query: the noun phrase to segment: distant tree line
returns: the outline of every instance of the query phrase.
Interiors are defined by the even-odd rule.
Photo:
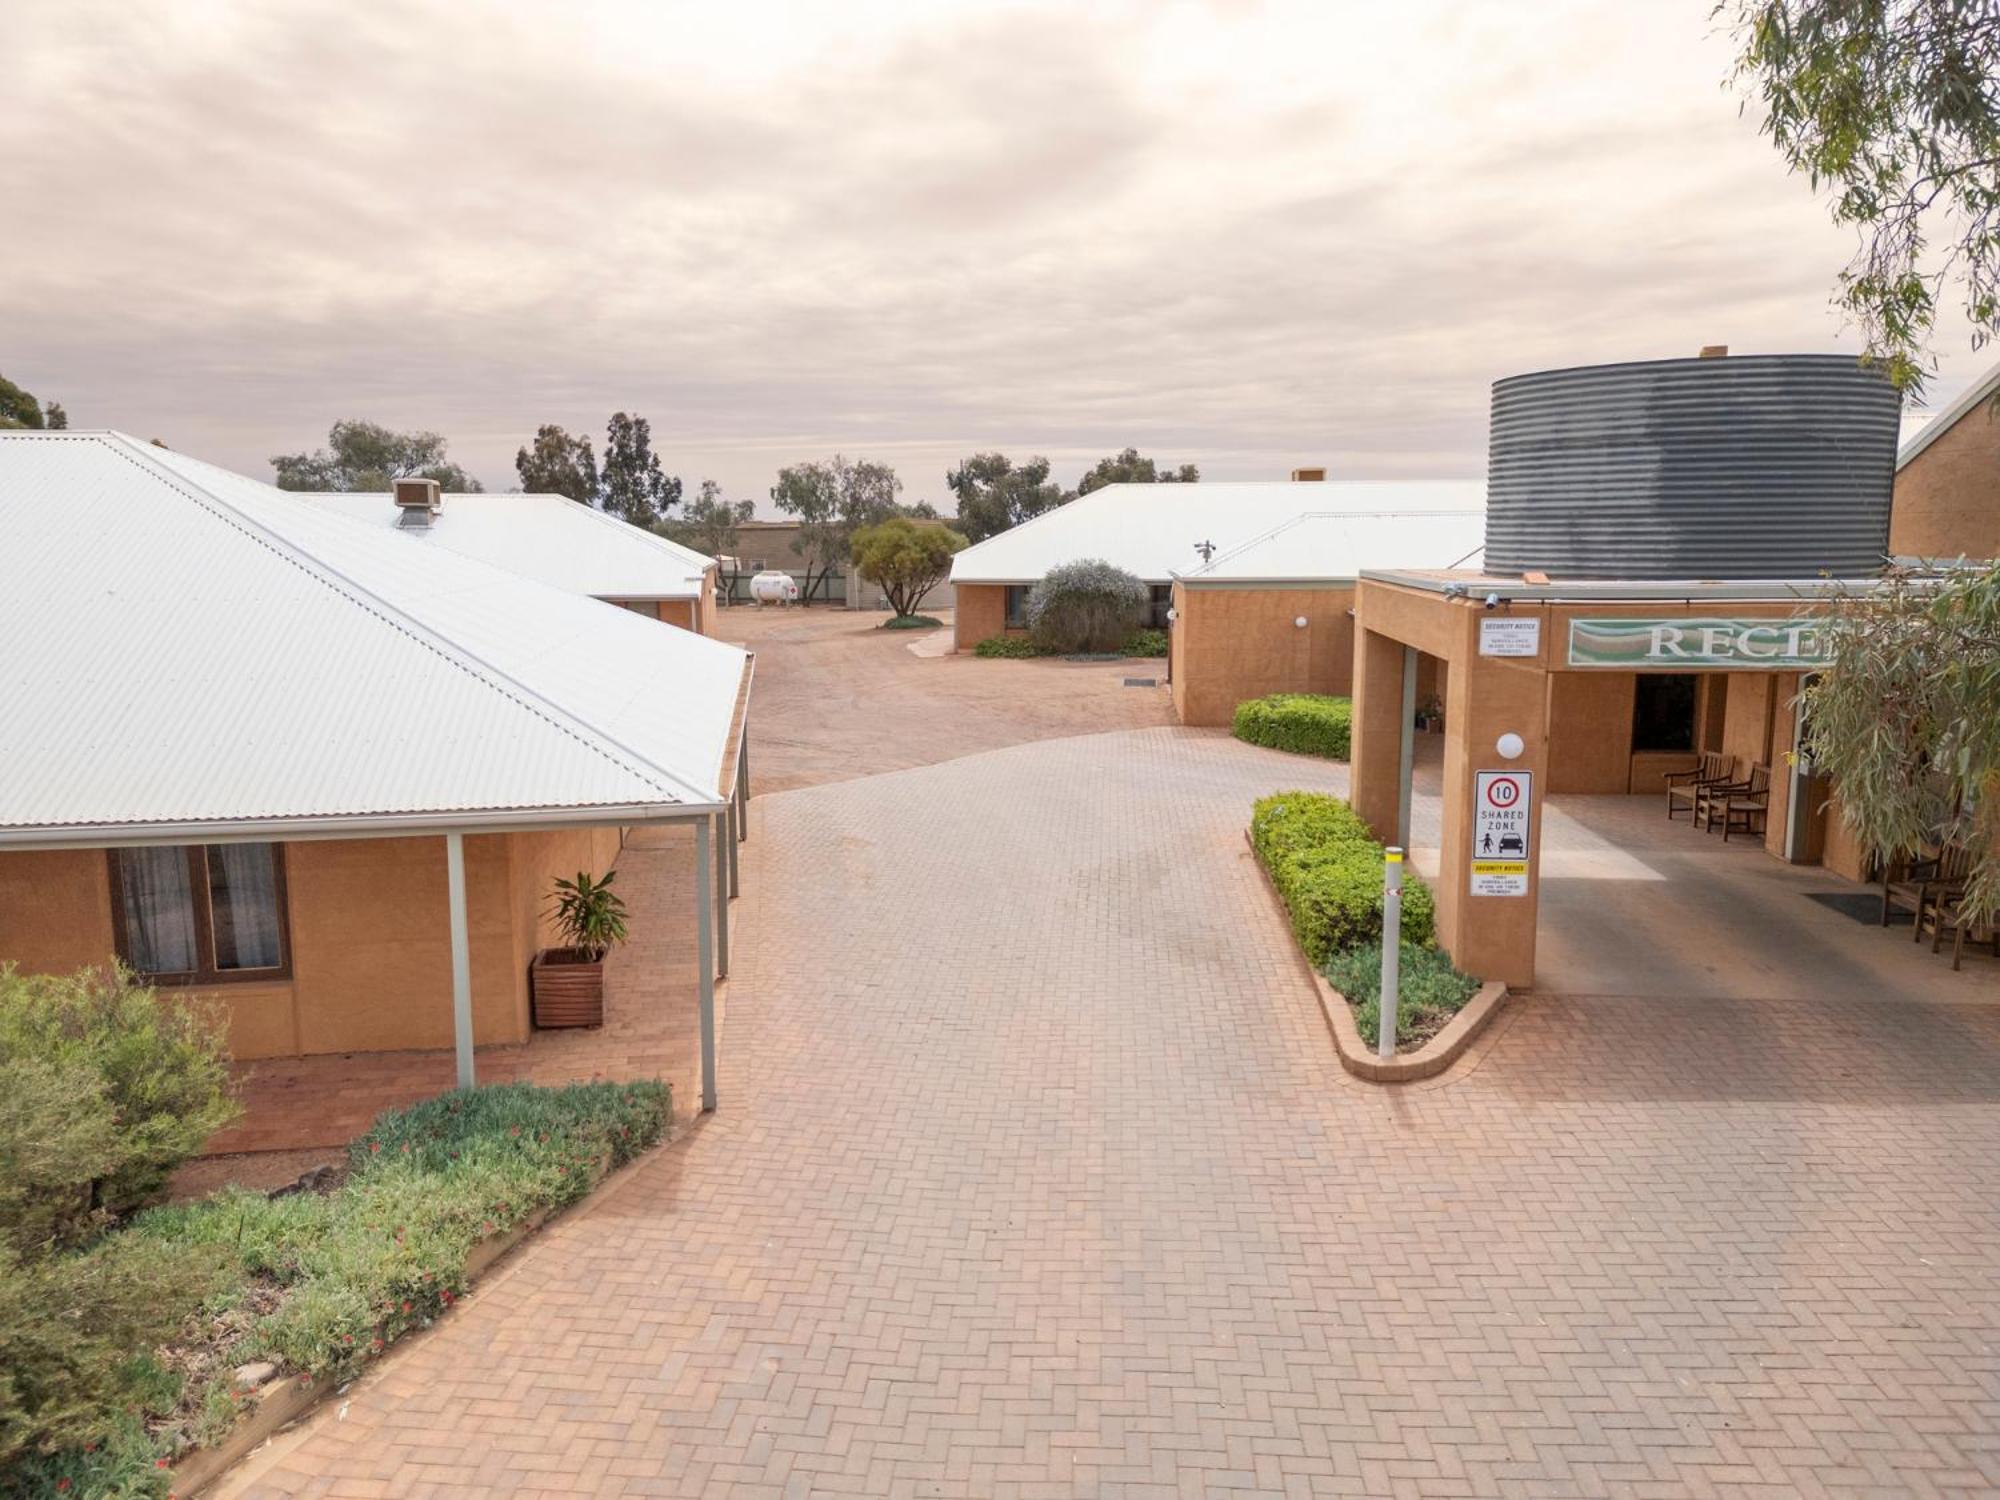
[[[43,403],[30,393],[6,378],[0,375],[0,429],[65,430],[68,426],[68,417],[61,404],[53,401]]]
[[[982,541],[1090,492],[1117,483],[1188,483],[1200,480],[1199,468],[1191,463],[1168,467],[1128,446],[1120,453],[1102,458],[1082,476],[1075,491],[1066,490],[1050,479],[1050,461],[1036,455],[1017,468],[1003,453],[974,454],[946,474],[946,483],[957,497],[958,529],[972,542]]]

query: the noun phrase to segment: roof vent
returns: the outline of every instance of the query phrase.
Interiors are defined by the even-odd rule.
[[[1327,478],[1327,469],[1323,466],[1294,468],[1291,472],[1291,481],[1296,482],[1325,482]]]
[[[438,480],[427,478],[404,478],[393,481],[393,499],[400,513],[397,525],[411,529],[427,529],[441,507],[441,488]]]
[[[1729,346],[1724,344],[1701,346],[1698,357],[1704,359],[1717,359],[1729,357]]]

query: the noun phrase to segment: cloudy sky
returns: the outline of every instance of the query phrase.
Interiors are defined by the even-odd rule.
[[[1031,4],[850,0],[488,4],[451,0],[71,0],[12,9],[0,58],[0,176],[10,208],[0,306],[0,373],[65,404],[77,426],[115,426],[265,477],[270,454],[315,446],[340,416],[437,429],[491,488],[511,484],[513,451],[543,421],[597,433],[616,406],[647,414],[671,470],[763,501],[779,464],[838,451],[893,462],[914,497],[943,498],[942,471],[967,451],[1046,452],[1063,478],[1127,442],[1216,478],[1273,478],[1318,461],[1344,476],[1481,475],[1489,381],[1546,365],[1691,354],[1711,341],[1745,352],[1852,349],[1827,300],[1850,245],[1721,88],[1731,52],[1703,0],[1417,0],[1392,7],[1309,0]],[[1954,337],[1933,395],[1945,400],[1982,366]]]

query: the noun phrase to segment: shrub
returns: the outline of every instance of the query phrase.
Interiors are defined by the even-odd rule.
[[[1255,806],[1251,825],[1252,843],[1288,911],[1297,940],[1316,968],[1333,956],[1381,938],[1383,851],[1364,823],[1343,800],[1323,794],[1288,792],[1261,799]],[[1402,940],[1425,945],[1432,938],[1434,918],[1431,891],[1421,880],[1405,879],[1401,916]]]
[[[1131,657],[1162,658],[1169,654],[1169,639],[1167,631],[1147,628],[1134,631],[1125,643],[1124,654]]]
[[[1031,589],[1025,606],[1030,635],[1044,650],[1053,653],[1118,652],[1139,623],[1151,597],[1146,585],[1133,575],[1102,560],[1089,559],[1060,565],[1049,570]]]
[[[1030,637],[1022,635],[996,635],[982,640],[975,645],[974,653],[977,657],[1020,659],[1034,658],[1053,654],[1039,645]]]
[[[1344,697],[1283,693],[1247,701],[1235,708],[1232,730],[1235,737],[1249,743],[1292,752],[1345,761],[1350,753],[1352,702]]]
[[[878,628],[889,630],[932,629],[942,628],[943,622],[933,617],[921,614],[893,615],[883,621]]]
[[[1405,941],[1400,951],[1396,1034],[1399,1047],[1427,1040],[1472,999],[1479,989],[1479,980],[1458,971],[1441,949]],[[1331,956],[1321,968],[1326,978],[1353,1006],[1358,1030],[1367,1046],[1376,1046],[1379,1037],[1381,944],[1379,940]]]
[[[939,524],[921,525],[908,517],[894,516],[854,533],[850,552],[860,578],[879,584],[897,617],[911,617],[926,595],[949,575],[953,555],[968,545],[964,535]]]
[[[0,1072],[9,1080],[0,1093],[0,1239],[29,1259],[56,1245],[78,1245],[159,1192],[171,1172],[239,1112],[230,1088],[222,1020],[209,1003],[178,992],[159,992],[116,969],[86,969],[69,976],[27,975],[0,965]]]

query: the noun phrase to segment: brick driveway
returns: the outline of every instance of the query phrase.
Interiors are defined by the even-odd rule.
[[[1519,1007],[1477,1067],[1430,1088],[1375,1091],[1340,1074],[1240,837],[1246,800],[1273,787],[1345,777],[1209,735],[1154,729],[1037,744],[757,800],[723,1047],[723,1112],[518,1256],[456,1315],[230,1486],[254,1495],[1012,1496],[1989,1494],[2000,1488],[2000,1011],[1991,986],[1912,994],[1538,999]]]

